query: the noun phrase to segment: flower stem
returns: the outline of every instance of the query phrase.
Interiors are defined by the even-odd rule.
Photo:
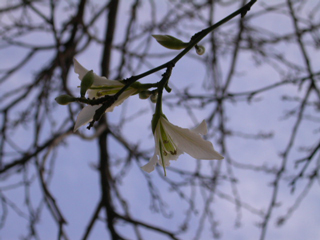
[[[143,73],[123,80],[122,83],[125,84],[116,94],[112,96],[112,100],[107,94],[105,97],[97,99],[93,99],[77,98],[76,100],[80,102],[86,103],[92,105],[103,104],[102,108],[106,108],[111,106],[118,97],[127,89],[131,86],[138,80],[156,72],[165,68],[167,68],[166,72],[163,76],[162,80],[151,87],[158,86],[158,98],[157,103],[156,110],[155,114],[162,114],[162,95],[163,89],[167,83],[171,74],[172,67],[187,53],[201,41],[204,37],[217,28],[230,20],[240,14],[243,18],[257,0],[252,0],[249,2],[241,8],[234,12],[215,24],[195,34],[191,39],[187,47],[171,60],[161,65]],[[98,109],[95,116],[98,120],[100,112],[104,112]],[[95,120],[89,124],[92,125]]]
[[[200,42],[204,37],[217,28],[230,20],[240,14],[243,18],[245,14],[246,14],[257,0],[251,0],[251,1],[241,8],[226,17],[215,24],[207,28],[202,30],[194,35],[191,39],[188,46],[175,57],[171,60],[161,65],[143,73],[139,75],[133,76],[127,79],[123,80],[123,83],[127,85],[127,84],[130,85],[136,81],[160,70],[166,68],[170,65],[175,64],[188,52]]]
[[[162,108],[162,100],[163,90],[167,84],[172,72],[173,65],[169,65],[171,66],[168,66],[166,71],[163,75],[163,77],[159,83],[158,84],[158,95],[157,99],[155,112],[152,121],[152,131],[154,132],[158,122],[159,118],[163,115]]]

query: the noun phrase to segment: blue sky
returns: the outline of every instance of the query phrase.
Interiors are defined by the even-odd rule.
[[[227,146],[230,158],[239,164],[270,167],[279,166],[279,153],[283,151],[288,143],[295,117],[284,120],[284,113],[295,107],[296,103],[280,101],[282,95],[302,96],[306,87],[285,86],[257,95],[252,104],[245,101],[234,103],[230,102],[226,103],[226,126],[235,132],[253,134],[258,132],[275,134],[272,139],[262,141],[240,138],[236,136],[228,137]],[[96,140],[86,141],[75,135],[69,137],[50,154],[57,154],[53,166],[54,175],[51,181],[50,188],[69,223],[66,227],[70,239],[79,239],[82,235],[90,217],[100,197],[98,172],[94,168],[98,158]],[[162,168],[148,175],[155,183],[167,205],[166,211],[173,216],[165,219],[161,214],[150,210],[150,197],[144,175],[138,164],[132,164],[121,184],[120,190],[130,204],[130,212],[136,219],[150,223],[165,229],[176,229],[183,221],[188,205],[175,194],[169,191],[168,186],[162,179]],[[273,212],[266,239],[302,239],[311,240],[320,238],[320,230],[319,181],[314,183],[307,196],[282,228],[275,225],[276,219],[285,213],[300,193],[306,181],[300,182],[295,193],[291,195],[288,183],[294,170],[292,162],[288,166],[287,180],[282,182],[279,194],[279,207]],[[262,221],[260,217],[246,210],[245,203],[241,210],[241,227],[235,227],[237,216],[234,204],[224,198],[232,195],[232,189],[228,181],[222,181],[213,197],[209,208],[214,211],[214,218],[219,221],[218,229],[222,238],[235,240],[259,238],[260,230],[256,225]],[[154,145],[150,126],[154,105],[147,100],[140,100],[138,96],[134,96],[107,116],[111,125],[115,129],[121,119],[136,116],[132,121],[124,125],[121,132],[133,144],[138,144],[152,155]],[[257,89],[280,81],[283,77],[269,65],[274,64],[281,70],[287,69],[279,62],[255,64],[251,53],[243,52],[237,63],[237,75],[230,88],[230,92],[237,93]],[[258,211],[266,211],[270,201],[271,183],[275,179],[273,175],[260,172],[234,168],[234,174],[238,180],[238,192],[242,201],[251,205]],[[169,97],[189,86],[191,93],[213,93],[203,88],[203,81],[207,76],[207,69],[196,60],[201,58],[192,51],[175,66],[170,82],[174,93],[165,94],[166,101],[174,103],[175,99]],[[212,106],[202,109],[193,108],[191,118],[185,107],[172,108],[164,106],[164,112],[171,122],[182,127],[192,128],[208,116]],[[252,24],[275,34],[292,31],[292,23],[279,11],[277,14],[268,14],[255,18]],[[290,161],[298,159],[305,154],[299,150],[299,146],[309,146],[319,138],[318,122],[306,122],[298,131],[298,136]],[[30,81],[33,74],[43,65],[39,66],[53,55],[49,51],[41,55],[37,56],[17,74],[13,75],[5,87],[14,88],[21,83]],[[5,226],[0,233],[0,239],[9,240],[17,239],[27,228],[26,221],[11,210]],[[203,160],[195,160],[184,153],[177,162],[172,163],[173,168],[191,170],[200,165],[202,173],[211,174],[217,163]],[[210,195],[210,191],[195,188],[195,208],[200,212],[194,215],[189,224],[190,230],[187,235],[182,235],[180,239],[195,239],[199,221],[204,206],[203,195]],[[92,44],[88,49],[76,57],[82,65],[99,73],[101,49],[97,44]],[[301,53],[295,42],[270,46],[270,52],[281,53],[294,64],[303,65]],[[44,210],[38,226],[38,230],[43,239],[56,239],[56,227],[48,211]],[[121,1],[115,43],[119,44],[123,39],[126,16],[132,1]],[[14,131],[12,136],[17,144],[23,148],[29,144],[33,125]],[[185,20],[176,28],[189,37],[203,26],[203,22]],[[150,53],[169,53],[165,58],[148,60],[152,66],[157,66],[172,58],[171,52],[152,41]],[[12,66],[23,53],[23,49],[14,48],[2,52],[6,58],[3,67]],[[5,196],[13,200],[25,213],[24,194],[22,189],[4,191]],[[103,222],[98,220],[90,239],[108,239]],[[308,46],[307,51],[315,72],[319,71],[319,50]],[[151,16],[143,13],[149,10],[148,1],[142,1],[141,12],[138,16],[140,27],[146,26]],[[230,64],[230,54],[219,58],[221,79],[225,80]],[[124,151],[118,143],[111,140],[110,151],[113,159],[120,159],[125,156]],[[172,5],[169,1],[157,2],[156,18],[160,19]],[[35,205],[40,201],[42,194],[36,179],[31,188],[31,195]],[[55,121],[62,123],[68,109],[63,106],[56,106],[54,112]],[[72,68],[69,77],[69,87],[77,94],[79,81]],[[236,9],[235,5],[219,10],[214,18],[215,22]],[[200,239],[212,239],[210,225],[206,219]],[[253,7],[248,16],[260,13],[262,3],[277,4],[279,1],[261,1]],[[13,176],[0,183],[0,188],[21,181],[21,176]],[[147,239],[165,239],[141,228],[142,235]],[[217,150],[221,150],[216,142],[219,136],[214,129],[209,129],[210,136]],[[158,82],[161,72],[145,78],[142,82]],[[307,1],[305,13],[305,18],[318,1]],[[119,229],[125,232],[128,237],[133,236],[133,228],[119,225]],[[101,37],[104,33],[104,17],[96,25]],[[44,45],[52,42],[52,37],[42,34],[41,38]],[[115,51],[112,56],[112,68],[118,64],[119,56]],[[226,163],[221,162],[221,175],[227,175],[228,170]],[[26,41],[32,43],[40,36],[30,35]],[[83,126],[79,131],[87,135],[93,134]],[[113,174],[117,174],[121,168],[121,165],[112,167]],[[147,65],[135,70],[137,75],[147,69]],[[58,13],[58,22],[63,22],[65,15]],[[173,172],[166,177],[173,180],[178,178]],[[30,178],[35,173],[35,169],[30,168],[28,174]],[[183,189],[188,196],[194,194],[190,189]],[[203,40],[204,46],[209,49],[208,38]],[[237,25],[229,23],[226,28],[231,29]],[[45,132],[42,137],[46,138],[51,132]],[[17,110],[24,109],[22,104]],[[47,9],[44,3],[41,9]],[[320,22],[318,15],[315,22]],[[211,53],[207,51],[203,57]],[[111,77],[116,74],[111,71]],[[144,114],[138,114],[142,109]]]

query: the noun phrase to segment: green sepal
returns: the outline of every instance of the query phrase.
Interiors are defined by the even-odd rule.
[[[160,44],[165,47],[169,49],[178,50],[186,48],[188,45],[189,44],[182,41],[181,40],[169,35],[152,35],[157,41]]]
[[[161,116],[161,114],[159,113],[154,113],[153,116],[151,124],[152,124],[152,132],[154,133],[157,126],[159,120]]]
[[[168,120],[166,116],[162,113],[157,113],[157,112],[153,114],[152,123],[152,129],[153,133],[154,133],[157,126],[158,122],[160,118],[161,117],[166,118],[164,119]]]
[[[163,155],[163,151],[160,139],[159,141],[158,145],[159,143],[159,147],[161,162],[164,170],[164,174],[166,177],[166,169]]]
[[[93,70],[91,70],[87,72],[82,79],[80,87],[80,94],[82,98],[85,96],[86,92],[92,85],[94,81],[94,75]]]
[[[170,154],[175,155],[176,153],[176,148],[170,136],[166,133],[165,129],[164,129],[162,124],[160,124],[160,130],[162,142],[163,143],[165,152],[169,152]]]
[[[75,98],[69,95],[63,94],[65,95],[61,95],[55,98],[55,100],[58,104],[63,105],[67,105],[72,102],[75,102]]]

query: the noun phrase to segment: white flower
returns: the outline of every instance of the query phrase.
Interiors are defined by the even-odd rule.
[[[166,116],[161,115],[158,120],[154,129],[155,151],[153,156],[146,165],[142,167],[143,170],[150,173],[154,170],[157,163],[165,168],[170,165],[170,160],[176,160],[184,152],[197,159],[213,160],[214,159],[221,160],[224,158],[219,153],[215,151],[213,146],[211,142],[205,140],[200,136],[207,134],[207,126],[205,120],[197,127],[193,129],[182,128],[172,124],[164,117]]]
[[[92,86],[87,92],[89,98],[97,98],[101,97],[105,95],[114,95],[125,85],[119,81],[110,80],[105,77],[98,76],[94,72],[94,81]],[[88,105],[83,108],[79,114],[77,118],[76,123],[74,127],[74,132],[81,126],[86,124],[92,120],[96,110],[102,106],[100,105],[93,105],[95,106]],[[106,112],[112,112],[115,106],[119,105],[126,99],[133,94],[138,93],[136,89],[130,87],[121,94],[118,98],[110,107],[106,109]],[[74,58],[74,68],[75,72],[79,75],[79,79],[82,80],[83,78],[89,70],[85,68]]]

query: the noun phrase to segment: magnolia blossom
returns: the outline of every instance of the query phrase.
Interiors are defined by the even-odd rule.
[[[94,72],[94,81],[92,86],[87,92],[89,98],[97,98],[102,97],[105,95],[114,95],[125,85],[119,81],[110,80],[105,77],[98,76]],[[74,127],[74,132],[81,126],[86,124],[92,120],[96,110],[102,106],[100,105],[93,105],[95,106],[88,105],[83,108],[79,114],[77,118],[76,123]],[[129,87],[128,89],[121,94],[118,98],[110,107],[106,109],[106,112],[112,112],[115,106],[119,105],[126,99],[133,94],[137,93],[137,90]],[[74,68],[75,72],[79,75],[79,79],[82,80],[83,78],[89,70],[85,68],[74,58]]]
[[[207,134],[207,126],[205,120],[197,127],[193,129],[182,128],[172,124],[162,115],[159,118],[154,130],[155,150],[154,154],[147,164],[142,167],[143,170],[150,173],[154,170],[157,163],[165,168],[170,165],[170,160],[176,160],[184,152],[197,159],[214,160],[212,159],[221,160],[224,158],[219,153],[214,150],[212,143],[208,141],[203,139],[201,135]]]

